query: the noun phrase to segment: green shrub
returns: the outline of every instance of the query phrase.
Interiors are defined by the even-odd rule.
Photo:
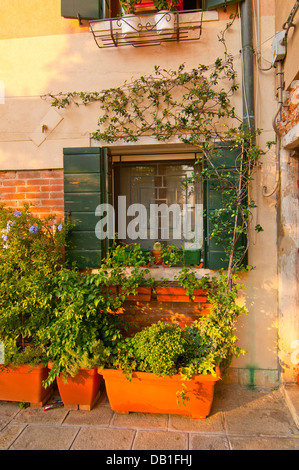
[[[106,359],[106,366],[124,371],[129,378],[134,371],[152,372],[160,376],[167,376],[180,373],[184,380],[198,374],[215,374],[215,369],[218,365],[224,374],[227,370],[233,357],[237,357],[245,351],[237,346],[238,339],[235,334],[235,322],[241,313],[246,313],[245,307],[238,305],[236,301],[238,292],[241,287],[236,281],[236,276],[230,286],[227,285],[227,276],[223,274],[218,278],[211,278],[208,283],[207,277],[200,282],[200,286],[207,289],[208,300],[211,304],[211,315],[203,316],[183,329],[179,325],[160,322],[147,327],[127,338],[122,339],[117,346],[117,353],[110,353]],[[195,279],[191,275],[190,282],[190,288],[194,288]],[[183,279],[187,282],[186,272]]]
[[[102,363],[106,346],[113,354],[116,342],[121,338],[120,328],[124,326],[117,315],[113,315],[112,307],[118,304],[118,296],[110,296],[102,287],[106,287],[101,281],[101,277],[92,274],[80,273],[77,269],[69,270],[63,267],[56,275],[53,292],[56,300],[53,309],[53,318],[41,333],[42,343],[47,344],[47,357],[53,364],[48,378],[45,384],[48,385],[54,381],[57,375],[67,376],[67,374],[75,376],[79,369],[83,367],[91,368]]]
[[[23,353],[24,348],[28,343],[32,346],[31,355],[36,351],[38,358],[41,346],[40,331],[51,321],[53,314],[53,304],[55,300],[53,296],[53,284],[54,278],[63,261],[63,251],[67,226],[60,224],[55,224],[53,216],[42,220],[31,214],[29,206],[25,205],[20,211],[6,208],[2,205],[0,210],[0,340],[4,343],[5,351],[5,363],[19,362],[18,355]]]

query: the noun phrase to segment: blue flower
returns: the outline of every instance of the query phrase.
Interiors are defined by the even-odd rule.
[[[37,227],[33,225],[31,227],[30,225],[29,232],[32,233],[37,233],[38,231],[38,227]]]
[[[2,237],[3,240],[6,241],[7,241],[7,235],[3,234]]]
[[[60,224],[57,226],[57,230],[60,231],[61,231],[63,227],[62,224]]]
[[[14,214],[14,215],[17,219],[21,214],[22,212],[17,210]]]

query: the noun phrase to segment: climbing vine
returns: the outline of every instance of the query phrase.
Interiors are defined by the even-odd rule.
[[[237,114],[231,100],[233,96],[239,89],[233,56],[228,52],[225,40],[225,34],[234,21],[233,17],[218,38],[224,48],[223,57],[218,57],[212,65],[199,65],[189,71],[183,63],[176,70],[167,70],[160,66],[155,66],[153,73],[133,78],[120,86],[93,92],[75,92],[52,94],[46,95],[52,99],[52,106],[64,108],[72,104],[79,106],[95,102],[99,103],[101,112],[98,121],[98,127],[92,134],[92,138],[103,142],[110,143],[120,140],[127,142],[137,142],[142,136],[153,136],[159,141],[166,142],[174,138],[197,149],[196,171],[188,183],[201,180],[220,196],[217,208],[204,215],[209,217],[210,236],[216,244],[223,246],[228,267],[227,283],[230,284],[234,271],[244,263],[248,247],[247,236],[251,213],[256,204],[249,196],[248,189],[256,168],[257,161],[265,152],[256,145],[256,137],[262,131],[249,128]],[[261,231],[261,227],[257,225],[254,229]]]

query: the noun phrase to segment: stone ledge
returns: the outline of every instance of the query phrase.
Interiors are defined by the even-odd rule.
[[[297,384],[283,384],[283,390],[285,397],[286,402],[292,416],[296,425],[299,430],[299,388]]]

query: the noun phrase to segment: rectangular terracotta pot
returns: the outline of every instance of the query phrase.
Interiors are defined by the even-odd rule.
[[[156,288],[157,296],[157,301],[172,302],[191,302],[189,301],[198,302],[207,302],[207,296],[204,291],[200,289],[194,290],[193,294],[192,299],[186,294],[186,289],[182,287],[178,286],[171,285],[169,286],[160,286]]]
[[[118,413],[123,414],[131,412],[138,412],[191,415],[194,418],[206,418],[210,413],[213,400],[215,383],[219,380],[220,376],[219,370],[217,367],[216,376],[208,375],[199,375],[195,376],[190,380],[182,381],[180,375],[176,375],[164,378],[150,373],[138,372],[132,373],[132,379],[128,380],[123,372],[119,370],[105,369],[99,369],[99,373],[103,375],[105,382],[108,398],[112,409]],[[186,393],[189,399],[184,401],[177,402],[177,393],[183,390],[183,382],[186,386]]]
[[[109,299],[113,299],[115,296],[112,294],[117,294],[117,286],[102,286],[102,288],[101,289],[103,294]]]
[[[80,369],[75,377],[68,376],[66,382],[63,377],[56,377],[56,381],[61,399],[66,409],[70,409],[91,410],[100,396],[100,386],[102,378],[98,373],[97,368],[90,369]],[[50,363],[48,367],[52,367]]]
[[[31,406],[42,407],[49,399],[52,393],[52,387],[44,388],[42,382],[47,379],[49,371],[42,363],[33,368],[29,365],[23,365],[16,368],[8,366],[3,369],[0,369],[0,400],[7,401],[12,401],[30,403]]]
[[[130,294],[126,297],[126,301],[142,301],[149,302],[151,299],[151,295],[152,289],[147,287],[146,287],[141,286],[137,287],[137,292],[134,296],[134,294]],[[119,292],[121,295],[122,291],[122,289],[120,286],[119,288]]]

